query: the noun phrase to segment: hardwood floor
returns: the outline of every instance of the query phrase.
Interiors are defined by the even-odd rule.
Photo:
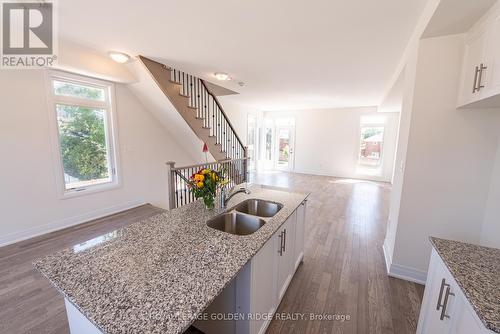
[[[387,276],[382,248],[386,230],[390,189],[389,184],[357,180],[338,179],[331,177],[275,172],[267,172],[252,176],[255,183],[290,188],[299,191],[311,192],[307,215],[305,255],[303,264],[299,267],[276,313],[281,314],[306,313],[305,317],[294,321],[274,319],[268,329],[267,333],[371,333],[396,334],[415,333],[424,286],[393,278]],[[339,315],[349,316],[351,320],[311,320],[309,313],[320,315]]]
[[[350,316],[350,320],[341,321],[323,320],[272,320],[267,333],[414,333],[423,291],[422,286],[391,278],[386,275],[382,250],[390,189],[386,184],[363,181],[345,180],[328,177],[274,172],[254,175],[257,183],[311,192],[307,215],[306,248],[304,262],[299,268],[277,312],[289,316],[296,313],[325,315],[332,314]],[[31,262],[36,258],[43,256],[156,214],[161,209],[146,205],[98,220],[5,247],[0,248],[0,333],[69,333],[63,299],[42,276],[32,269]]]
[[[32,260],[50,254],[56,251],[88,240],[102,234],[141,220],[161,212],[161,210],[150,205],[145,205],[140,207],[87,223],[0,248],[0,333],[5,334],[31,333],[35,334],[50,333],[69,333],[69,330],[63,298],[41,274],[32,269]]]

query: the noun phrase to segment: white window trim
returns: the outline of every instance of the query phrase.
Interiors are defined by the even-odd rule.
[[[51,148],[52,152],[55,175],[54,174],[55,183],[60,199],[66,199],[73,198],[115,189],[121,187],[120,158],[119,160],[118,134],[116,126],[116,120],[115,87],[114,83],[65,72],[52,70],[46,70],[45,78],[47,98],[47,106],[50,128]],[[112,182],[66,190],[64,176],[64,171],[60,149],[59,131],[56,112],[56,104],[67,104],[101,108],[106,109],[106,123],[105,132],[111,131],[111,133],[107,133],[106,137],[108,141],[107,145],[109,149],[109,162],[112,173]],[[73,97],[59,96],[56,97],[53,91],[52,82],[53,79],[58,79],[105,89],[107,101],[92,101]]]
[[[384,118],[384,120],[380,122],[364,122],[360,119],[358,130],[358,147],[356,161],[356,174],[361,175],[382,176],[383,172],[384,164],[384,157],[386,124],[387,120]],[[365,127],[379,127],[383,128],[383,140],[381,146],[381,151],[379,161],[380,161],[379,165],[375,166],[371,166],[360,163],[361,156],[360,151],[361,142],[362,142],[361,138],[362,128]],[[376,171],[376,174],[371,172]]]

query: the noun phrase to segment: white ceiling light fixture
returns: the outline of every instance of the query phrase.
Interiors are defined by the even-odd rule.
[[[125,53],[112,51],[108,53],[109,57],[116,62],[122,64],[127,62],[130,60],[130,56],[126,54]]]
[[[214,74],[217,80],[222,81],[224,81],[231,80],[230,76],[226,73],[219,72]]]

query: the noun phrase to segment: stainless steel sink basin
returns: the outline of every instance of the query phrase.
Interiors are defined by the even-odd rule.
[[[236,213],[238,212],[231,212],[229,213],[222,214],[208,221],[207,225],[212,228],[225,232],[237,235],[248,235],[253,233],[263,226],[265,223],[265,221],[257,217]]]
[[[277,203],[264,200],[254,199],[251,199],[244,201],[239,204],[234,208],[236,211],[256,216],[265,217],[272,217],[280,211],[283,206],[282,204]]]

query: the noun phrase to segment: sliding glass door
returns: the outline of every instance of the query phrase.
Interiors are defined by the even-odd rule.
[[[293,157],[294,151],[294,141],[295,127],[293,119],[277,119],[275,123],[276,123],[276,152],[275,156],[274,165],[275,169],[289,171],[293,171],[294,167],[294,161]]]
[[[248,115],[248,121],[247,136],[248,154],[250,158],[249,170],[276,170],[293,171],[294,167],[294,150],[295,128],[295,119],[290,117],[269,117],[259,118],[254,115]]]

